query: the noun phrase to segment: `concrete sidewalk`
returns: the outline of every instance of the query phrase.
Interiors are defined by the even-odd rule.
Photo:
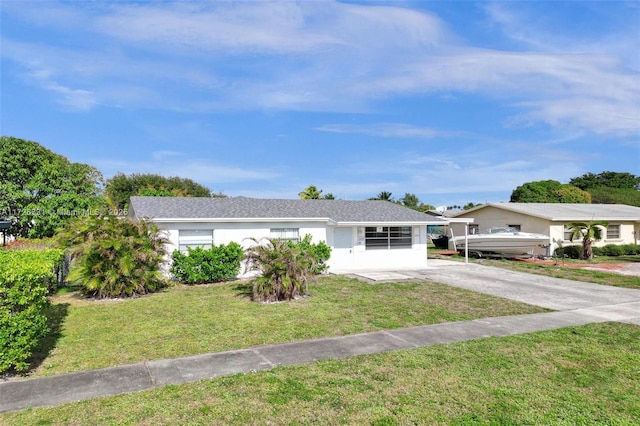
[[[473,265],[456,264],[424,271],[387,271],[396,274],[442,282],[455,281],[453,285],[560,310],[556,312],[514,316],[486,318],[470,321],[438,324],[339,337],[318,339],[217,353],[212,353],[174,359],[157,360],[103,369],[0,383],[0,412],[13,411],[32,407],[47,406],[103,396],[132,392],[172,384],[178,384],[238,373],[245,373],[268,369],[278,366],[294,365],[328,359],[338,359],[358,355],[368,354],[490,337],[500,337],[608,321],[618,321],[640,325],[640,290],[623,289],[518,273]]]

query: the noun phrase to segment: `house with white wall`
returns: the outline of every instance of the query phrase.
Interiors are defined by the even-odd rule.
[[[310,233],[313,243],[323,241],[333,249],[328,264],[331,271],[366,270],[398,268],[422,268],[427,266],[427,225],[444,224],[450,223],[447,219],[435,218],[388,201],[310,200],[262,199],[242,197],[219,198],[181,197],[131,197],[128,215],[137,219],[146,218],[157,224],[168,236],[170,253],[174,250],[185,250],[189,247],[209,247],[213,245],[227,244],[234,241],[246,247],[251,243],[249,239],[274,238],[297,240]]]
[[[559,247],[582,243],[579,241],[569,242],[570,233],[567,225],[573,222],[607,221],[608,225],[603,231],[603,239],[594,243],[594,247],[610,244],[640,244],[640,207],[617,204],[580,204],[558,203],[489,203],[467,210],[458,212],[452,215],[453,218],[474,218],[474,223],[469,226],[469,234],[483,232],[490,228],[507,226],[517,228],[524,232],[538,233],[549,235],[549,245],[538,254],[550,255]],[[464,235],[464,225],[453,223],[452,227],[454,234]]]

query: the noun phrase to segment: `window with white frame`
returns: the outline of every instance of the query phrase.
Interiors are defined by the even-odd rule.
[[[179,250],[186,253],[188,248],[195,248],[200,247],[206,249],[212,248],[213,242],[213,229],[188,229],[186,230],[179,230]]]
[[[565,224],[564,227],[564,235],[563,237],[565,241],[570,241],[571,237],[572,232],[573,234],[573,229],[569,228],[569,226]],[[582,239],[581,235],[577,235],[574,241],[581,241]]]
[[[299,228],[270,228],[270,238],[282,240],[286,241],[299,242]]]
[[[468,233],[471,235],[479,234],[480,233],[479,226],[478,224],[469,224],[468,227]]]
[[[620,225],[618,224],[616,225],[608,225],[606,231],[606,239],[610,240],[613,239],[620,239]]]
[[[387,249],[412,248],[412,226],[394,227],[389,227],[379,226],[377,227],[365,227],[365,247],[367,250],[372,249]]]

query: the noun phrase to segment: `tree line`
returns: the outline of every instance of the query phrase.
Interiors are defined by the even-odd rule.
[[[51,237],[69,220],[75,217],[100,214],[109,215],[126,215],[130,196],[162,196],[227,197],[221,193],[214,193],[208,188],[192,180],[175,176],[167,177],[156,174],[130,174],[118,173],[106,181],[100,171],[90,165],[71,162],[65,157],[55,153],[36,142],[7,136],[0,136],[0,220],[11,221],[10,235],[33,238]],[[607,171],[599,174],[588,173],[572,179],[566,185],[554,180],[530,182],[517,187],[511,194],[510,202],[575,203],[592,203],[640,205],[640,177],[633,174]],[[435,206],[422,202],[414,193],[406,193],[396,200],[391,192],[382,191],[368,199],[393,202],[421,212],[434,210]],[[332,193],[325,193],[315,185],[310,185],[297,195],[302,199],[336,199]],[[468,209],[481,205],[470,202],[463,206],[448,206],[448,208]]]

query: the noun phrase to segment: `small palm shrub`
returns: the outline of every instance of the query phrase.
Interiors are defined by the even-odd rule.
[[[254,244],[244,252],[247,271],[258,271],[259,275],[253,282],[252,299],[255,301],[268,302],[286,301],[299,297],[308,295],[308,281],[313,275],[318,265],[311,251],[303,249],[300,245],[277,239],[265,239],[259,240],[251,239]]]
[[[592,246],[594,241],[598,241],[602,239],[603,228],[608,227],[608,222],[604,221],[594,221],[590,222],[573,222],[568,224],[567,226],[570,231],[570,241],[572,242],[576,239],[582,239],[582,252],[579,258],[590,260],[593,258]]]
[[[68,247],[73,260],[68,278],[70,282],[80,284],[86,295],[99,298],[130,297],[155,291],[166,286],[166,280],[160,268],[166,254],[165,245],[168,241],[160,232],[156,225],[148,221],[125,218],[92,216],[79,219],[73,222],[60,234],[59,239],[64,246]]]
[[[226,245],[213,246],[209,249],[199,248],[188,248],[188,253],[185,254],[177,250],[173,252],[171,273],[175,280],[188,284],[225,281],[237,277],[240,270],[240,266],[243,256],[243,249],[237,242],[232,242]]]

